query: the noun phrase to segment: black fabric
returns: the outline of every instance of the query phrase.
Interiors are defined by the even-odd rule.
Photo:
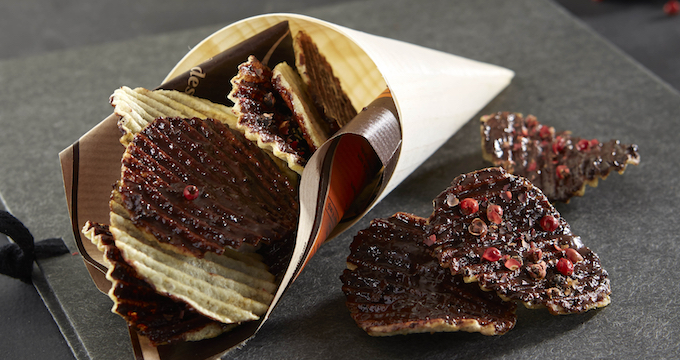
[[[0,247],[0,273],[19,279],[27,283],[31,283],[31,277],[33,261],[37,258],[45,258],[68,253],[69,251],[62,239],[56,238],[51,238],[35,243],[32,235],[23,223],[6,211],[0,210],[0,232],[6,235],[13,240],[13,243],[6,244]]]

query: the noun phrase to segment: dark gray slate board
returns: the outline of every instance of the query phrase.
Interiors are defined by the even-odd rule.
[[[582,315],[553,317],[545,311],[520,309],[518,326],[502,338],[463,333],[371,338],[356,327],[347,312],[339,280],[352,236],[372,218],[388,216],[399,210],[426,216],[431,212],[431,201],[458,174],[488,166],[481,158],[476,117],[357,225],[322,248],[289,291],[262,331],[243,348],[226,355],[228,359],[296,358],[365,358],[492,359],[529,358],[676,358],[680,350],[680,325],[676,261],[680,258],[679,225],[674,219],[680,199],[679,167],[680,95],[551,3],[538,0],[495,1],[429,1],[381,0],[324,8],[308,14],[349,27],[508,67],[517,73],[511,85],[479,114],[505,110],[536,114],[539,120],[561,129],[571,129],[575,135],[603,139],[617,138],[640,145],[641,166],[629,168],[624,176],[614,175],[569,204],[557,206],[572,228],[600,256],[611,277],[613,292],[611,306]],[[61,235],[75,252],[63,191],[57,154],[111,112],[107,98],[120,85],[154,87],[188,49],[219,27],[210,27],[0,63],[0,119],[4,127],[0,137],[0,192],[8,210],[24,221],[38,239]],[[124,322],[109,312],[110,300],[94,288],[79,256],[68,255],[39,262],[45,278],[36,284],[78,359],[132,359]]]

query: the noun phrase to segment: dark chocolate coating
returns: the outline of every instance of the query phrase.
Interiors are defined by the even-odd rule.
[[[580,238],[572,233],[569,225],[559,214],[540,190],[524,178],[509,174],[502,168],[489,168],[460,176],[453,180],[452,185],[434,199],[434,210],[425,229],[432,242],[431,250],[442,266],[449,268],[450,272],[476,279],[483,288],[495,291],[505,299],[522,301],[529,307],[547,306],[552,313],[578,313],[609,303],[610,286],[607,272],[601,266],[598,256],[582,244]],[[556,265],[559,259],[567,257],[569,247],[578,252],[583,260],[574,263],[573,275],[564,275],[558,271]],[[465,214],[460,205],[468,198],[477,200],[478,210],[471,214]],[[489,247],[494,247],[500,251],[501,259],[486,259],[482,256]],[[556,219],[554,229],[545,229],[541,221],[546,215]],[[498,205],[502,211],[500,219],[486,214],[491,205]],[[543,262],[545,266],[545,274],[539,277],[531,266]],[[513,263],[519,266],[512,270]]]
[[[102,244],[105,248],[105,257],[113,266],[110,275],[114,282],[112,294],[117,300],[112,311],[122,316],[140,335],[147,336],[154,345],[165,344],[184,340],[187,332],[197,331],[209,325],[218,327],[225,331],[230,325],[216,322],[194,311],[192,307],[183,302],[176,301],[166,296],[161,295],[150,285],[137,274],[136,270],[126,263],[120,252],[115,246],[113,237],[109,230],[107,225],[97,224],[91,224],[95,236],[99,236]]]
[[[401,213],[386,219],[374,219],[368,228],[359,232],[350,247],[351,253],[347,260],[349,264],[356,266],[355,270],[345,270],[341,278],[343,285],[342,290],[347,296],[347,304],[352,316],[359,326],[370,333],[428,330],[427,324],[441,320],[452,326],[463,326],[465,321],[475,320],[482,326],[493,326],[495,334],[502,334],[514,327],[516,320],[514,303],[504,302],[492,292],[484,292],[475,284],[465,284],[461,276],[454,276],[431,256],[423,243],[425,236],[423,229],[425,219]]]
[[[251,131],[259,135],[263,142],[274,142],[282,152],[295,155],[300,165],[304,165],[312,153],[306,141],[298,124],[294,119],[291,111],[272,84],[272,72],[270,68],[264,65],[254,56],[250,56],[247,61],[238,66],[238,76],[233,79],[234,88],[230,96],[235,102],[237,111],[239,115],[239,124],[246,127]]]
[[[302,68],[304,64],[305,73],[309,80],[307,83],[308,90],[317,109],[326,122],[332,134],[353,119],[358,114],[346,93],[343,90],[339,80],[334,74],[331,66],[311,38],[306,32],[302,31],[296,35],[295,41],[297,49],[296,58]]]
[[[553,128],[538,123],[535,117],[529,115],[526,119],[520,114],[505,112],[501,112],[482,118],[481,131],[484,156],[495,165],[503,167],[511,173],[525,177],[541,189],[551,201],[568,202],[572,196],[583,195],[585,184],[596,185],[599,178],[606,178],[612,171],[623,172],[627,164],[637,164],[639,161],[638,146],[633,144],[623,144],[616,140],[611,140],[603,143],[595,139],[590,140],[572,136],[569,132],[556,133]]]
[[[163,118],[153,122],[137,135],[127,149],[122,161],[122,177],[115,189],[121,196],[122,202],[135,226],[153,235],[158,241],[179,247],[180,251],[202,256],[207,252],[222,253],[226,247],[237,249],[244,243],[255,245],[280,241],[295,235],[299,213],[297,191],[268,155],[239,133],[214,120]],[[187,199],[183,194],[185,187],[193,185],[199,189],[197,199]]]

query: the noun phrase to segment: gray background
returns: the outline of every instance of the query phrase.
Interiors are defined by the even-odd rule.
[[[114,88],[122,85],[154,87],[189,48],[218,28],[247,16],[274,11],[302,12],[358,29],[509,67],[518,73],[511,85],[481,113],[506,110],[536,114],[540,120],[586,137],[615,138],[641,145],[642,165],[628,169],[624,176],[614,175],[581,198],[558,208],[575,230],[601,257],[613,280],[613,304],[603,310],[575,316],[553,317],[542,311],[519,310],[518,327],[505,336],[490,338],[474,334],[443,334],[375,339],[364,335],[349,319],[338,280],[352,235],[371,219],[403,210],[427,216],[431,200],[458,174],[486,166],[481,159],[475,120],[467,125],[353,229],[321,249],[259,335],[244,348],[229,354],[228,358],[491,358],[644,358],[676,358],[680,339],[677,295],[678,225],[674,223],[679,194],[677,145],[680,77],[677,67],[680,49],[680,17],[668,18],[661,11],[662,2],[559,0],[566,9],[550,1],[378,1],[362,2],[298,0],[285,3],[261,0],[230,4],[220,1],[89,1],[29,1],[0,3],[0,193],[5,207],[25,222],[38,239],[62,235],[75,252],[63,194],[57,154],[111,112],[106,100]],[[8,359],[36,358],[73,359],[73,351],[78,358],[116,359],[130,357],[123,321],[109,313],[110,301],[94,289],[77,254],[41,261],[33,276],[37,288],[0,276],[0,351]]]

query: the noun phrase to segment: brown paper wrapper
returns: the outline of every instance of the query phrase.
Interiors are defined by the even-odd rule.
[[[300,273],[321,244],[349,228],[444,142],[440,140],[417,144],[412,139],[421,139],[430,133],[446,139],[509,83],[513,73],[507,70],[344,28],[315,19],[292,14],[273,14],[244,20],[229,26],[208,37],[181,60],[159,87],[187,92],[216,102],[230,105],[226,97],[230,90],[229,80],[236,74],[237,66],[252,53],[272,65],[281,61],[294,62],[290,48],[291,35],[302,28],[311,35],[334,69],[355,106],[364,107],[358,115],[316,151],[307,163],[300,182],[300,218],[293,256],[268,312],[258,321],[245,324],[214,339],[153,347],[146,338],[130,331],[133,348],[137,359],[200,359],[217,358],[252,337],[267,319],[285,291]],[[105,276],[106,270],[101,253],[88,241],[81,238],[80,229],[87,220],[108,224],[109,214],[108,203],[112,185],[120,176],[120,162],[124,149],[118,141],[120,134],[116,126],[117,116],[111,115],[60,154],[66,194],[75,238],[88,270],[96,286],[105,293],[112,286]],[[405,85],[414,81],[404,74],[404,67],[411,68],[410,62],[401,58],[393,59],[388,53],[412,53],[414,48],[428,56],[440,57],[457,66],[463,66],[463,71],[452,71],[467,78],[471,70],[483,84],[481,94],[475,94],[473,104],[468,96],[462,96],[461,105],[465,110],[455,115],[453,121],[441,122],[440,108],[435,104],[415,118],[414,110],[428,104],[409,102],[406,95]],[[422,128],[429,119],[442,126],[438,128]],[[394,89],[401,92],[400,101]],[[411,134],[414,127],[422,129]],[[369,56],[376,49],[382,50]]]

